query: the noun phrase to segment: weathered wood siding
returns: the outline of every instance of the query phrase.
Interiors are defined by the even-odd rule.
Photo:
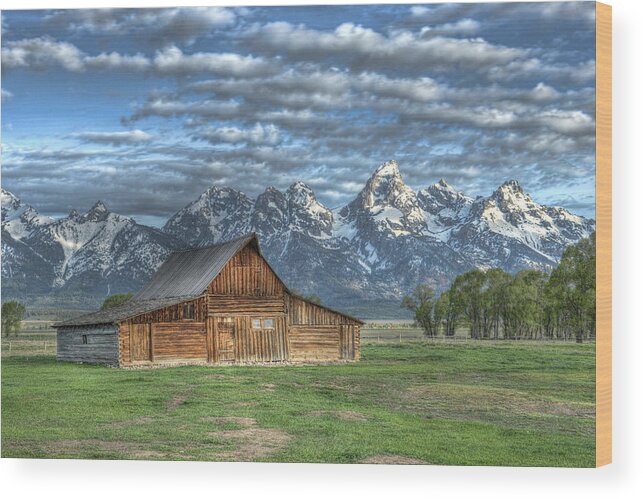
[[[316,326],[312,325],[307,325],[303,326],[290,326],[289,333],[290,361],[330,361],[339,360],[341,355],[340,348],[340,330],[341,326],[325,325]]]
[[[240,296],[221,296],[212,294],[208,296],[207,308],[209,316],[216,315],[228,316],[231,315],[239,315],[268,316],[280,314],[285,314],[285,305],[283,296],[270,297]]]
[[[276,275],[254,247],[248,245],[237,253],[226,265],[208,287],[208,293],[216,295],[249,296],[280,296],[284,294],[284,286]]]
[[[91,326],[58,327],[57,336],[57,360],[64,361],[103,364],[110,365],[118,365],[119,348],[118,339],[118,331],[115,326],[107,325],[95,325]],[[87,339],[87,344],[83,343],[83,334]]]
[[[194,360],[207,361],[208,357],[206,341],[206,327],[204,322],[174,322],[170,323],[158,323],[152,325],[152,361],[181,360]]]
[[[285,299],[289,323],[289,341],[291,356],[290,360],[299,361],[359,360],[360,323],[346,316],[287,293]]]
[[[241,362],[275,362],[287,360],[289,356],[288,349],[288,341],[286,333],[286,316],[270,316],[266,315],[263,317],[274,320],[274,329],[252,329],[252,316],[229,316],[230,322],[225,323],[221,322],[229,318],[211,316],[208,320],[208,342],[212,347],[210,354],[213,362],[221,362],[232,359],[223,358],[220,351],[221,344],[219,327],[220,323],[226,327],[232,326],[233,336],[234,360]]]
[[[285,300],[288,311],[289,320],[290,324],[297,325],[302,324],[331,325],[350,324],[359,325],[359,323],[339,313],[333,311],[321,306],[292,295],[286,294]]]
[[[207,315],[206,304],[206,300],[204,296],[195,300],[180,303],[136,316],[128,320],[132,324],[141,324],[167,322],[177,322],[183,320],[183,305],[186,303],[195,305],[195,313],[194,322],[204,322]]]

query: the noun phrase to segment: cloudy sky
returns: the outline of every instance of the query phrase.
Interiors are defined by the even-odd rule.
[[[353,198],[379,163],[396,158],[407,183],[417,190],[443,179],[471,195],[487,195],[504,180],[517,179],[540,203],[560,205],[593,218],[595,199],[595,12],[593,2],[563,3],[459,4],[343,6],[321,7],[204,8],[32,11],[2,12],[2,185],[48,215],[63,216],[72,208],[85,210],[101,198],[112,210],[158,226],[211,185],[231,186],[255,196],[271,185],[283,189],[296,180],[305,180],[328,207],[341,206]]]

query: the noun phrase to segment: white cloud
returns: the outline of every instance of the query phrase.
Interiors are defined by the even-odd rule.
[[[278,64],[260,57],[244,56],[233,53],[213,53],[199,52],[192,54],[184,54],[177,46],[170,46],[157,52],[153,60],[141,54],[126,55],[115,52],[103,53],[93,56],[85,53],[72,44],[55,40],[49,37],[42,37],[8,42],[2,50],[2,63],[4,68],[11,69],[19,68],[40,70],[58,66],[73,72],[82,72],[88,70],[121,70],[137,72],[154,72],[160,75],[178,76],[204,72],[214,73],[226,76],[244,77],[274,74],[279,68]]]
[[[114,145],[137,144],[150,141],[153,137],[149,134],[141,130],[136,129],[136,130],[117,132],[85,132],[75,135],[80,139],[86,142],[101,143]]]
[[[60,42],[46,36],[37,38],[25,39],[17,41],[10,41],[6,42],[6,47],[2,47],[2,64],[4,68],[21,68],[44,69],[52,65],[58,65],[70,71],[82,71],[84,68],[84,54],[75,45],[65,42]]]
[[[133,35],[143,33],[151,40],[159,40],[165,42],[179,41],[192,42],[200,36],[209,34],[214,29],[226,27],[236,23],[236,14],[232,9],[217,7],[181,7],[177,8],[153,9],[78,9],[58,11],[45,18],[45,23],[52,25],[62,25],[74,33],[88,33],[94,35]]]
[[[508,63],[514,60],[525,57],[527,50],[491,44],[480,38],[462,39],[440,36],[425,38],[420,34],[403,30],[384,35],[365,27],[351,23],[343,23],[331,32],[309,29],[302,25],[296,26],[286,22],[275,22],[262,25],[256,25],[246,30],[243,35],[255,49],[287,54],[292,57],[311,58],[325,58],[332,56],[348,58],[355,66],[381,65],[412,66],[422,65],[423,69],[460,66],[474,68]]]
[[[234,127],[209,128],[199,133],[200,137],[212,143],[222,142],[231,143],[248,143],[256,145],[277,145],[280,141],[280,134],[278,128],[272,124],[264,126],[258,123],[253,128],[247,129],[242,129]]]
[[[477,32],[480,28],[480,23],[472,19],[462,19],[455,22],[432,26],[426,26],[421,29],[420,32],[421,37],[425,38],[429,36],[443,36],[466,35],[471,35]]]
[[[1,96],[1,102],[3,102],[3,103],[7,101],[13,97],[13,94],[9,91],[3,88],[1,90],[0,88]]]
[[[180,74],[206,72],[213,72],[218,74],[242,77],[256,76],[274,73],[276,69],[275,64],[258,57],[240,55],[233,53],[207,53],[199,52],[187,55],[174,45],[157,52],[153,62],[154,69],[161,74]]]

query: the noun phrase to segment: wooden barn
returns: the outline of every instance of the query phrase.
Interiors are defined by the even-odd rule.
[[[126,304],[55,324],[57,331],[57,360],[64,361],[98,363],[122,367],[126,366],[181,363],[306,362],[331,362],[359,360],[360,326],[364,323],[353,317],[307,300],[290,292],[262,255],[256,235],[251,235],[212,246],[175,252],[167,260],[148,283]]]

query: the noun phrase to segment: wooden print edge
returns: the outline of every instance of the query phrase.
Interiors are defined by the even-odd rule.
[[[596,2],[596,244],[597,250],[596,275],[596,467],[612,463],[612,273],[612,107],[612,6]]]

